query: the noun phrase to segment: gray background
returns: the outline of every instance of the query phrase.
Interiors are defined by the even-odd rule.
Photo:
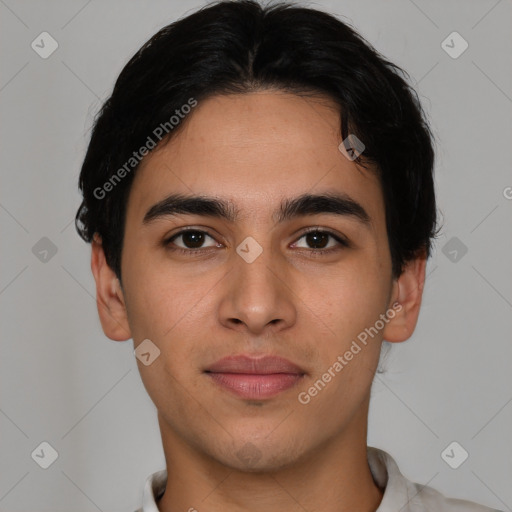
[[[94,116],[128,58],[158,29],[204,3],[197,1],[54,1],[0,0],[1,76],[0,80],[1,158],[0,220],[2,251],[0,282],[1,333],[0,380],[0,511],[131,511],[140,505],[145,477],[165,466],[155,410],[141,383],[131,342],[110,342],[102,333],[96,311],[94,282],[90,270],[90,249],[77,235],[72,221],[80,201],[76,181]],[[510,439],[512,420],[512,331],[511,226],[512,188],[512,91],[511,32],[512,4],[510,0],[448,1],[404,0],[376,1],[336,0],[308,4],[345,16],[380,52],[409,71],[430,118],[438,142],[436,183],[444,227],[429,265],[422,310],[416,332],[409,341],[394,346],[386,361],[387,373],[376,377],[370,414],[369,443],[392,453],[406,477],[452,496],[477,501],[502,510],[512,510],[512,451]],[[470,454],[458,470],[447,466],[440,453],[455,440]],[[44,471],[30,455],[45,440],[58,451],[58,459]],[[49,32],[60,47],[44,60],[30,46],[43,30]],[[458,31],[470,46],[455,60],[440,45],[452,31]],[[38,242],[43,236],[51,240],[58,252],[44,255]],[[461,258],[462,243],[468,250]]]

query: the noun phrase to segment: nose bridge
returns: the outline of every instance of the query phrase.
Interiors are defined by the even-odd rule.
[[[241,285],[243,284],[248,291],[253,290],[257,291],[260,290],[269,293],[274,293],[278,287],[276,280],[279,281],[273,260],[274,256],[269,248],[265,248],[261,253],[254,258],[254,260],[248,261],[238,254],[234,263],[235,267],[234,270],[238,276]],[[251,247],[250,252],[254,251]]]
[[[271,322],[275,324],[279,321],[289,324],[295,320],[295,311],[291,294],[285,283],[287,278],[279,273],[284,271],[276,254],[272,252],[270,245],[261,245],[249,237],[240,243],[233,255],[228,287],[221,310],[222,321],[234,323],[243,322],[249,330],[260,331]]]
[[[245,295],[253,300],[261,299],[260,294],[265,297],[266,303],[270,305],[273,301],[276,294],[280,293],[280,284],[276,267],[275,254],[273,254],[269,245],[262,246],[253,239],[242,242],[237,248],[237,253],[234,259],[234,272],[237,278],[238,283],[237,288],[240,292],[240,297]]]

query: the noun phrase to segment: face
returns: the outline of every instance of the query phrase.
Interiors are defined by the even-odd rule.
[[[377,175],[356,165],[340,151],[339,114],[335,106],[326,100],[268,91],[241,95],[216,96],[199,103],[175,137],[146,157],[137,171],[129,196],[122,259],[122,289],[117,289],[118,306],[109,306],[111,314],[126,331],[122,337],[107,317],[102,315],[104,331],[114,339],[133,338],[135,347],[148,338],[161,353],[148,367],[138,361],[143,382],[159,413],[159,422],[170,442],[183,443],[232,468],[262,470],[286,467],[333,439],[365,434],[370,387],[379,358],[382,339],[401,342],[412,334],[418,310],[405,305],[401,312],[388,313],[397,299],[406,305],[423,268],[405,272],[401,282],[392,279],[383,196]],[[254,370],[268,375],[236,375],[214,364],[227,356],[276,356],[292,362],[295,370],[265,361]],[[202,210],[191,203],[177,205],[165,199],[177,194],[223,202],[225,211],[208,203]],[[93,261],[98,284],[117,281],[106,269],[103,275]]]

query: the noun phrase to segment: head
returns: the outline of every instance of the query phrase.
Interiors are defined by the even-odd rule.
[[[349,26],[324,12],[282,4],[264,8],[252,1],[215,3],[162,29],[147,42],[125,66],[95,122],[80,177],[83,200],[76,217],[78,231],[92,246],[92,269],[96,280],[99,315],[106,335],[115,340],[133,339],[136,347],[147,338],[161,352],[149,366],[138,362],[143,382],[158,410],[162,429],[196,449],[230,466],[247,469],[247,459],[238,455],[249,443],[259,451],[256,469],[284,467],[346,430],[364,434],[370,390],[383,343],[408,340],[417,323],[427,260],[437,228],[433,175],[434,156],[432,137],[417,95],[406,82],[406,73],[385,59]],[[244,400],[211,385],[208,370],[218,359],[235,354],[278,355],[298,365],[303,371],[299,384],[270,399]],[[345,151],[344,140],[356,145],[356,154]],[[290,418],[280,423],[289,408]]]

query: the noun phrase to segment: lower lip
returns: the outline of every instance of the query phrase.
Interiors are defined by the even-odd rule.
[[[247,374],[225,373],[207,373],[217,384],[242,398],[249,399],[262,399],[272,397],[296,385],[303,376],[299,374],[285,374],[281,373],[273,374]]]

